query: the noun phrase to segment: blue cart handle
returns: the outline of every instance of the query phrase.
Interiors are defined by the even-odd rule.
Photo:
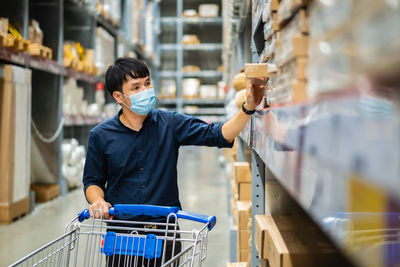
[[[208,216],[200,214],[190,212],[182,211],[178,211],[177,216],[178,218],[191,220],[194,221],[206,224],[207,223],[209,224],[207,228],[211,231],[216,224],[216,217],[214,216]]]
[[[178,207],[171,207],[148,205],[126,204],[116,204],[114,207],[109,209],[109,215],[123,215],[138,216],[145,215],[155,217],[167,217],[170,213],[176,214],[178,218],[186,219],[203,223],[209,223],[208,227],[210,231],[216,224],[216,216],[209,216],[188,212],[180,211]],[[87,208],[78,214],[79,223],[89,218],[90,214]]]

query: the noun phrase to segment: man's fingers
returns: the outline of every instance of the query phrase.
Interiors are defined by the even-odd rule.
[[[109,210],[108,205],[104,205],[106,206],[103,206],[103,211],[102,209],[103,213],[103,218],[108,219],[109,215]]]
[[[91,205],[89,208],[90,217],[93,217],[93,208]]]

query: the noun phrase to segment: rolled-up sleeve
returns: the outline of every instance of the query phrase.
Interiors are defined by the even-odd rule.
[[[88,144],[88,149],[85,164],[83,178],[84,191],[86,196],[86,189],[91,185],[95,185],[100,187],[105,192],[106,177],[105,162],[105,157],[101,145],[95,132],[91,131],[89,135]]]
[[[223,124],[217,124],[213,123],[209,124],[195,117],[182,114],[174,112],[172,118],[172,125],[174,128],[174,133],[176,140],[179,145],[200,145],[222,148],[226,147],[230,149],[233,145],[233,141],[232,143],[227,142],[223,136],[221,129]]]

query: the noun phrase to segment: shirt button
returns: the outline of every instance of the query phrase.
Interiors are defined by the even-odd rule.
[[[142,150],[139,150],[138,153],[142,153]]]
[[[144,171],[144,168],[140,168],[141,171]]]
[[[146,187],[146,185],[142,185],[142,188],[145,189]]]

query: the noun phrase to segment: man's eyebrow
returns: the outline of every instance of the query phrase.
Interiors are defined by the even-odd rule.
[[[131,85],[134,86],[140,84],[140,82],[132,82]]]

